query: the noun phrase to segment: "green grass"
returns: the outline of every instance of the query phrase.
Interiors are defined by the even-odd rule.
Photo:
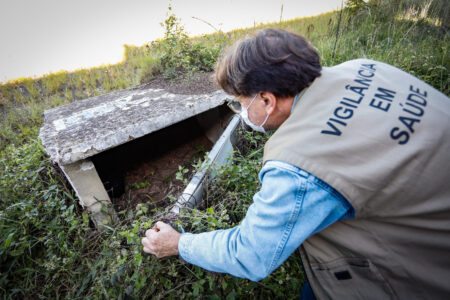
[[[133,210],[119,212],[121,223],[110,231],[99,233],[90,228],[88,216],[78,206],[75,195],[45,155],[37,136],[45,109],[116,90],[131,87],[147,81],[160,72],[164,73],[161,60],[164,55],[164,40],[139,47],[127,46],[123,62],[75,72],[61,72],[34,79],[23,78],[0,85],[0,222],[0,295],[4,298],[120,298],[197,298],[201,295],[206,298],[297,298],[303,281],[300,258],[295,254],[279,269],[266,280],[256,283],[208,272],[175,259],[159,260],[141,253],[140,238],[144,229],[165,212],[163,208],[153,208],[144,204],[138,206]],[[335,12],[323,15],[196,37],[188,41],[198,48],[184,53],[203,53],[208,60],[215,58],[219,50],[241,37],[263,27],[284,28],[304,35],[309,38],[321,54],[323,65],[330,66],[353,58],[366,57],[386,62],[410,72],[449,95],[449,40],[448,25],[442,23],[441,11],[424,10],[425,1],[416,7],[400,10],[379,0],[383,7],[365,6],[351,14]],[[243,139],[249,151],[242,154],[236,153],[233,164],[220,171],[217,180],[209,183],[206,202],[200,209],[185,212],[178,223],[186,229],[196,232],[234,226],[241,220],[258,187],[257,178],[264,140],[262,136],[246,133]],[[181,67],[196,69],[198,62],[186,58],[187,63]],[[187,49],[175,43],[181,52]]]

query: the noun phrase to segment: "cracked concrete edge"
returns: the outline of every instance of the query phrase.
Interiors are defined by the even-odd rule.
[[[55,136],[56,132],[45,124],[41,127],[39,136],[47,152],[52,160],[60,165],[70,164],[83,159],[87,158],[135,139],[164,128],[216,107],[222,104],[232,97],[221,91],[217,91],[210,94],[194,95],[190,95],[185,98],[186,102],[185,109],[176,113],[170,112],[142,122],[136,126],[136,124],[131,124],[117,131],[104,136],[99,136],[94,142],[86,143],[81,143],[61,150],[58,144],[58,140]],[[109,97],[117,97],[124,96],[129,90],[109,94]],[[45,112],[45,116],[49,116],[59,108],[55,108]],[[97,101],[101,96],[80,101]],[[189,102],[188,100],[197,98],[202,101]],[[179,97],[184,95],[175,95]],[[77,104],[79,108],[81,104]]]

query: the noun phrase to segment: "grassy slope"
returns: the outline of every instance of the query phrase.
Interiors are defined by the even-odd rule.
[[[195,297],[199,294],[215,297],[236,296],[297,298],[302,280],[299,256],[294,256],[269,278],[259,283],[209,273],[174,259],[159,261],[151,257],[141,255],[139,236],[162,210],[142,205],[134,211],[121,212],[122,224],[110,232],[100,235],[90,228],[87,215],[80,210],[72,193],[51,166],[36,138],[42,119],[43,110],[62,104],[115,90],[134,86],[151,78],[152,74],[160,69],[158,53],[153,47],[127,47],[126,58],[122,63],[69,73],[62,72],[35,79],[20,79],[0,86],[0,213],[0,295],[22,297],[80,297],[122,297],[126,294],[138,297]],[[387,62],[407,70],[449,95],[449,34],[440,27],[432,25],[435,20],[430,13],[417,20],[411,20],[406,12],[386,11],[379,12],[369,8],[351,19],[344,13],[339,24],[340,14],[334,13],[260,26],[284,28],[306,35],[321,53],[323,64],[328,66],[357,57],[367,57]],[[181,221],[184,227],[196,231],[230,227],[240,221],[257,187],[256,177],[259,166],[260,151],[255,149],[263,142],[260,136],[247,134],[246,139],[253,150],[251,159],[243,155],[236,155],[236,164],[223,171],[219,181],[211,184],[209,200],[204,210],[187,212]],[[255,31],[259,27],[193,38],[207,47],[224,47],[245,34]],[[213,199],[227,199],[219,203]]]

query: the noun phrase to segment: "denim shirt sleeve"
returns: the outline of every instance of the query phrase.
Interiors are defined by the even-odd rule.
[[[275,161],[268,161],[260,172],[259,177],[262,184],[261,189],[253,197],[254,202],[249,208],[245,217],[239,226],[225,230],[219,230],[197,234],[186,233],[182,234],[178,245],[180,256],[188,262],[214,272],[226,273],[239,277],[257,281],[266,277],[282,264],[308,237],[324,229],[339,220],[353,218],[353,209],[346,199],[339,194],[324,182],[299,168],[283,162]]]

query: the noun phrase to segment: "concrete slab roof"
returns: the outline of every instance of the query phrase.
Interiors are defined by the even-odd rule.
[[[171,94],[161,89],[147,89],[138,87],[133,89],[123,90],[75,102],[45,111],[44,116],[44,123],[40,130],[39,136],[47,152],[53,161],[61,165],[73,163],[161,129],[218,106],[232,97],[220,90],[210,94],[190,95]]]

